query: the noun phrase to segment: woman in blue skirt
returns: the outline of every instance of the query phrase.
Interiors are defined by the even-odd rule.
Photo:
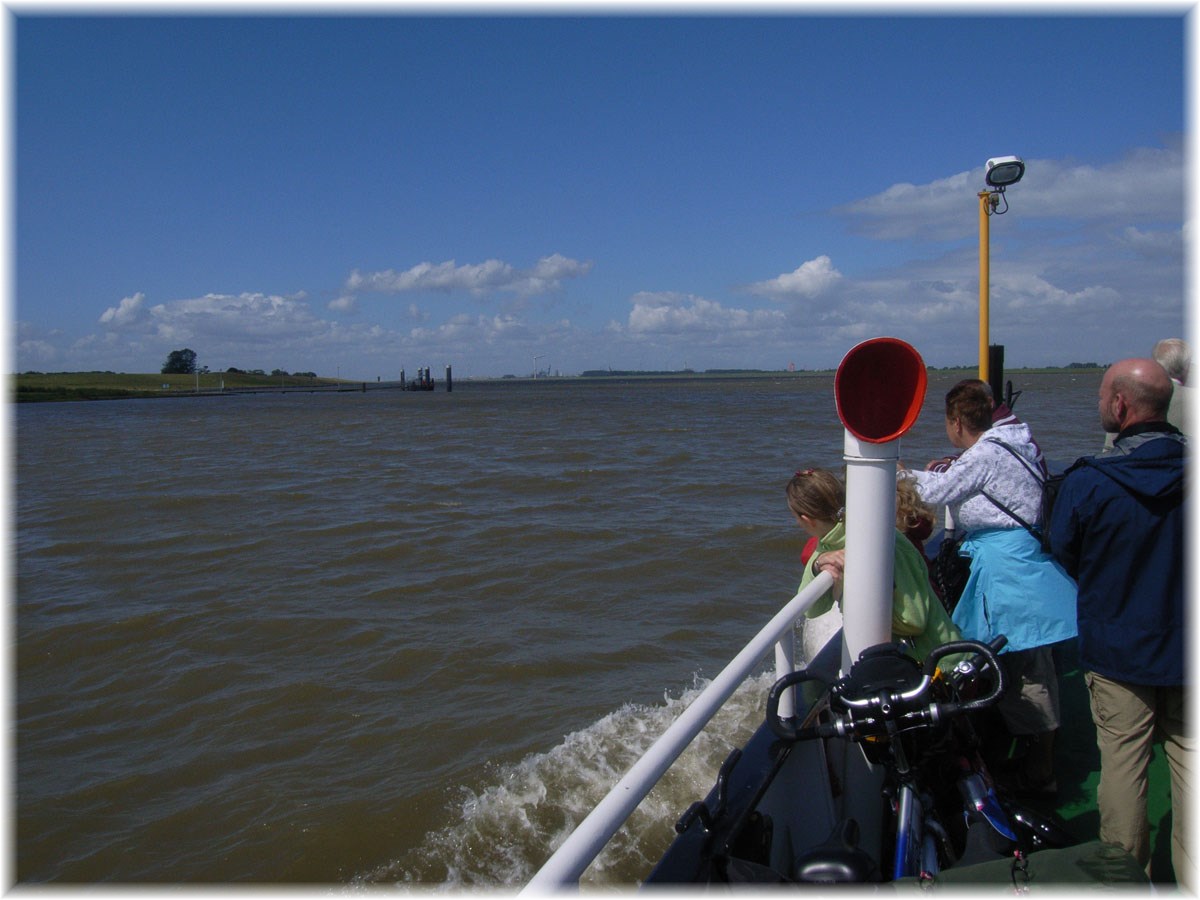
[[[958,530],[967,532],[958,552],[971,560],[971,573],[952,616],[965,638],[987,642],[1002,634],[1009,640],[1001,656],[1010,685],[998,708],[1011,734],[1029,738],[1029,752],[1013,786],[1026,793],[1052,793],[1057,790],[1053,769],[1053,737],[1059,725],[1058,683],[1050,645],[1076,636],[1076,585],[1057,562],[1044,551],[1025,523],[1038,523],[1041,512],[1040,454],[1025,423],[992,424],[992,395],[984,382],[972,379],[957,383],[946,396],[946,432],[951,443],[964,452],[944,471],[910,472],[923,501],[947,506]]]

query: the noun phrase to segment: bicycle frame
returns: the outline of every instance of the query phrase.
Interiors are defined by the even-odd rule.
[[[920,875],[923,868],[927,868],[926,837],[923,827],[924,809],[921,799],[912,785],[905,783],[900,786],[896,815],[896,840],[892,876],[893,880],[913,875]]]
[[[932,798],[921,791],[919,782],[908,762],[906,753],[898,735],[893,735],[891,745],[892,761],[891,768],[898,781],[897,794],[894,804],[895,840],[892,868],[892,880],[908,877],[926,877],[940,871],[941,863],[936,838],[948,839],[947,835],[936,818]]]

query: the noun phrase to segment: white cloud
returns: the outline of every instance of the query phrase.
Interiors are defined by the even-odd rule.
[[[349,290],[388,293],[399,293],[424,290],[447,291],[465,290],[478,295],[512,282],[514,270],[509,265],[493,259],[483,263],[459,266],[452,260],[437,264],[423,262],[403,272],[396,272],[392,269],[363,275],[356,270],[348,277],[346,285]]]
[[[1018,274],[1001,279],[993,287],[993,293],[997,296],[1001,313],[1010,313],[1016,316],[1036,315],[1039,320],[1051,325],[1067,316],[1075,317],[1081,310],[1087,310],[1093,318],[1099,310],[1118,312],[1123,302],[1121,294],[1111,286],[1092,284],[1077,290],[1064,289],[1035,274]]]
[[[142,317],[145,297],[143,293],[139,292],[129,297],[123,298],[116,307],[108,307],[98,320],[102,324],[124,327],[136,322]]]
[[[804,263],[792,272],[779,275],[772,279],[755,283],[748,286],[747,290],[751,293],[777,299],[800,298],[808,299],[821,295],[843,277],[833,266],[829,256],[823,255]]]
[[[894,185],[882,192],[836,209],[835,213],[848,220],[853,229],[872,238],[890,240],[916,237],[946,239],[960,237],[970,229],[977,220],[977,206],[970,201],[972,192],[976,193],[983,184],[982,167],[976,172],[964,172],[920,186],[904,183]]]
[[[1119,160],[1098,166],[1045,159],[1027,159],[1024,179],[1007,191],[1007,201],[1023,220],[1041,219],[1089,223],[1121,229],[1132,223],[1177,223],[1183,216],[1184,155],[1178,147],[1138,148]],[[978,233],[978,203],[969,199],[985,187],[983,166],[923,185],[897,184],[880,193],[843,206],[834,211],[857,232],[876,239],[957,240]]]
[[[1144,257],[1153,258],[1181,259],[1184,251],[1184,229],[1164,231],[1145,231],[1130,225],[1120,233],[1118,240]]]
[[[58,349],[50,342],[38,339],[31,339],[18,342],[18,357],[21,361],[20,367],[25,370],[34,367],[43,366],[48,363],[55,363],[61,358]]]
[[[216,336],[243,345],[269,340],[287,339],[302,336],[310,337],[328,331],[328,324],[313,316],[303,295],[286,296],[257,293],[246,293],[238,295],[212,294],[158,304],[150,308],[148,316],[135,322],[159,337],[176,341],[193,341],[206,336]]]
[[[592,263],[572,260],[557,253],[539,260],[531,269],[519,269],[499,260],[490,259],[482,263],[458,265],[453,259],[438,264],[423,262],[401,272],[387,270],[363,274],[355,269],[345,282],[347,290],[357,292],[401,293],[419,291],[455,292],[463,290],[479,297],[500,290],[524,296],[541,294],[560,289],[563,279],[585,276],[592,269]]]
[[[539,260],[532,270],[514,284],[512,289],[521,294],[530,296],[559,290],[564,279],[582,277],[588,274],[594,265],[591,261],[583,262],[571,259],[557,253]]]
[[[157,371],[169,350],[189,346],[197,351],[202,363],[219,370],[234,365],[244,368],[283,368],[316,369],[322,359],[331,360],[326,371],[332,372],[340,359],[384,357],[403,343],[403,335],[373,323],[347,327],[314,314],[304,294],[287,295],[246,293],[237,295],[210,294],[149,305],[142,294],[124,300],[100,317],[107,332],[76,339],[65,354],[73,368],[131,371]],[[45,357],[47,352],[31,342],[21,353],[22,360]]]
[[[414,341],[429,343],[476,341],[486,344],[491,344],[506,337],[515,336],[526,330],[523,323],[512,315],[482,316],[473,316],[462,314],[453,317],[441,325],[430,328],[421,327],[413,329],[410,334]]]
[[[1081,165],[1051,160],[1030,161],[1027,176],[1013,191],[1013,203],[1020,190],[1020,214],[1024,217],[1060,219],[1067,217],[1088,222],[1108,223],[1118,219],[1122,225],[1132,222],[1178,222],[1182,220],[1184,209],[1184,158],[1181,150],[1174,148],[1151,149],[1139,147],[1121,160],[1105,165]]]
[[[731,333],[759,332],[780,327],[784,324],[784,314],[773,310],[750,310],[723,307],[720,303],[700,297],[683,294],[642,292],[632,298],[633,308],[628,316],[627,333],[633,336],[655,334],[690,334],[693,338],[706,335],[713,339],[725,338]]]

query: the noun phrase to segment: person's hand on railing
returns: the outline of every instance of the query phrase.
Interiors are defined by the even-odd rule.
[[[839,549],[824,552],[818,555],[813,563],[817,573],[828,571],[832,576],[836,584],[840,584],[844,574],[845,562],[845,549]]]

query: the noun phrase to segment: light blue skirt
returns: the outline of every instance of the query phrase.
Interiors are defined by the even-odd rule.
[[[1002,634],[1009,640],[1003,651],[1018,651],[1051,644],[1077,636],[1076,601],[1077,589],[1074,581],[1051,556],[1043,552],[1037,540],[1024,528],[984,529],[968,534],[959,547],[960,554],[972,560],[971,573],[952,618],[965,638],[987,642]]]

